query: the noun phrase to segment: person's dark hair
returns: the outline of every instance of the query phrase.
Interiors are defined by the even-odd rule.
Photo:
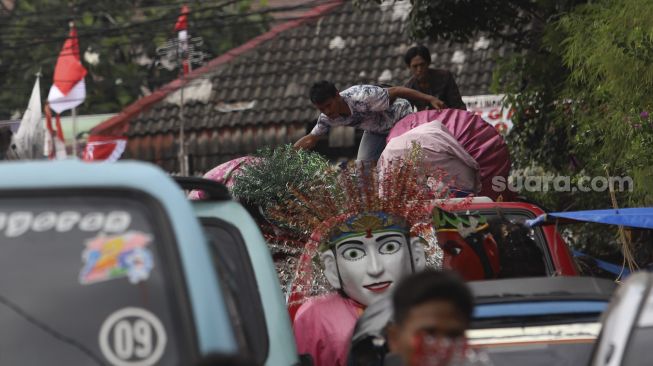
[[[404,56],[404,60],[407,66],[409,66],[413,58],[417,56],[421,56],[429,65],[431,62],[431,58],[429,50],[423,45],[419,45],[409,48]]]
[[[398,324],[402,324],[406,319],[411,309],[417,306],[430,301],[439,300],[448,301],[454,304],[456,309],[458,309],[468,323],[471,321],[474,304],[473,296],[470,289],[460,277],[453,272],[447,271],[424,270],[411,275],[403,279],[398,285],[393,295],[394,321]]]
[[[313,104],[317,104],[322,103],[336,96],[338,92],[334,84],[326,80],[322,80],[313,84],[310,89],[309,94],[310,99]]]

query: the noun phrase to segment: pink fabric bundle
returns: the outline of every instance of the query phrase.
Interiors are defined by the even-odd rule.
[[[226,162],[215,167],[205,174],[203,177],[212,180],[222,183],[231,190],[233,186],[235,177],[239,170],[246,165],[256,162],[257,158],[250,156],[243,156]],[[195,190],[189,193],[188,199],[194,200],[203,199],[205,196],[204,192]]]
[[[509,191],[499,192],[492,190],[492,179],[496,176],[504,177],[506,182],[510,170],[511,162],[508,148],[503,138],[494,127],[478,116],[470,112],[456,109],[445,109],[441,111],[428,110],[410,114],[395,124],[387,137],[387,141],[399,136],[416,127],[435,120],[440,121],[462,146],[476,161],[480,167],[480,177],[482,186],[478,196],[487,196],[496,200],[501,194],[504,200],[509,200],[512,195]]]
[[[388,142],[379,160],[379,165],[383,167],[390,166],[392,160],[404,158],[412,148],[413,142],[417,142],[421,147],[424,157],[422,164],[429,172],[437,174],[435,169],[440,169],[447,175],[443,177],[443,183],[451,187],[476,194],[480,191],[481,185],[479,170],[479,165],[476,161],[461,145],[441,122],[436,120],[420,125]]]

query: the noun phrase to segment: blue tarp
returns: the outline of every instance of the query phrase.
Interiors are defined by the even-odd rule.
[[[643,208],[631,208],[617,209],[595,210],[548,213],[541,215],[533,220],[527,220],[526,224],[530,226],[534,226],[547,224],[571,222],[590,222],[606,224],[619,225],[637,228],[653,229],[653,207],[645,207]]]
[[[622,275],[622,279],[630,275],[630,270],[621,266],[611,263],[597,259],[586,254],[575,250],[572,250],[574,256],[579,257],[583,256],[588,257],[592,259],[596,262],[597,266],[602,269],[616,275]]]

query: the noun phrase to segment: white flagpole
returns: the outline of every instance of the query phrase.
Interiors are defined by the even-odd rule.
[[[73,144],[72,148],[73,156],[78,157],[77,154],[77,123],[76,116],[77,118],[76,112],[76,108],[72,108],[72,122],[73,140]]]
[[[39,70],[36,74],[37,81],[39,82],[39,122],[40,130],[43,132],[42,135],[36,135],[32,142],[31,147],[32,155],[31,159],[41,159],[43,154],[39,146],[44,143],[45,131],[44,122],[40,120],[44,117],[42,111],[42,106],[40,102],[40,79],[42,76],[42,68],[39,66]]]
[[[72,122],[73,140],[72,152],[74,157],[77,158],[77,135],[76,114],[76,107],[72,107]],[[69,24],[69,28],[72,29],[74,26],[74,22],[70,20]],[[77,38],[77,45],[79,45],[79,42]],[[65,142],[64,140],[64,144],[65,146]],[[80,63],[81,65],[81,60]]]

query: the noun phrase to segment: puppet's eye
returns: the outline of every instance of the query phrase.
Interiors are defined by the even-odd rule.
[[[450,255],[455,256],[459,255],[462,251],[462,249],[460,245],[452,241],[449,241],[443,245],[442,248],[446,253]]]
[[[397,241],[394,240],[383,243],[379,248],[379,253],[382,254],[393,254],[399,251],[401,247],[401,243]]]
[[[363,249],[359,248],[350,247],[342,251],[342,256],[344,259],[352,261],[360,259],[364,257],[365,256],[365,252]]]

